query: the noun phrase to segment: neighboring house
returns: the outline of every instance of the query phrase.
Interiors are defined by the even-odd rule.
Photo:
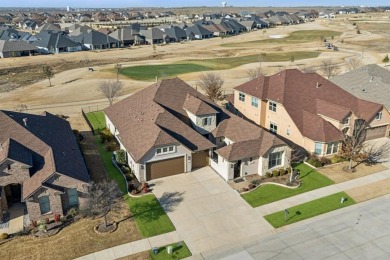
[[[331,78],[330,81],[357,97],[366,100],[377,103],[382,104],[390,111],[390,71],[375,64],[370,64]]]
[[[212,38],[214,34],[213,33],[213,32],[209,30],[198,24],[194,24],[194,25],[185,29],[188,37],[192,32],[193,34],[195,39],[205,39]]]
[[[85,202],[90,178],[77,142],[69,123],[65,120],[46,112],[41,115],[36,115],[6,111],[0,111],[0,217],[14,203],[25,203],[27,208],[30,220],[37,220],[45,218],[51,218],[56,214],[65,215],[69,208],[82,206]]]
[[[203,27],[212,32],[213,32],[213,35],[217,37],[221,36],[225,36],[229,33],[229,29],[225,27],[221,24],[210,24],[208,25],[202,25]]]
[[[182,80],[175,78],[156,83],[105,109],[107,127],[119,142],[121,149],[126,151],[128,163],[139,181],[147,181],[159,178],[191,171],[197,168],[210,165],[225,181],[251,174],[257,174],[262,175],[271,168],[286,167],[290,162],[290,148],[276,136],[249,122],[230,113],[211,101]]]
[[[35,36],[38,40],[32,43],[34,45],[38,48],[40,52],[45,54],[52,53],[73,52],[82,50],[82,44],[75,41],[68,37],[65,33],[61,32],[43,31]]]
[[[116,30],[108,35],[113,38],[119,41],[120,41],[121,45],[126,46],[136,45],[145,44],[145,42],[144,38],[139,35],[139,31],[135,31],[128,27],[124,27]]]
[[[61,29],[60,25],[56,24],[46,23],[36,29],[36,32],[50,31],[56,32],[60,32],[61,30]]]
[[[38,49],[37,47],[31,44],[24,41],[10,41],[0,40],[0,58],[8,58],[13,57],[28,56],[31,54],[37,53]]]
[[[245,27],[247,31],[250,31],[256,28],[257,28],[257,23],[255,21],[251,20],[245,20],[238,22]]]
[[[80,43],[85,46],[88,50],[97,50],[113,48],[118,48],[120,45],[120,41],[113,38],[109,36],[94,30],[89,30],[88,32],[79,34],[80,35],[74,36],[69,37],[76,42]]]
[[[155,28],[154,27],[148,30],[140,30],[140,34],[145,38],[146,43],[151,44],[158,44],[166,42],[170,42],[170,38],[166,35],[163,34],[163,31],[159,30],[161,29]]]
[[[276,134],[284,137],[310,152],[320,155],[328,155],[337,153],[340,141],[343,137],[343,133],[352,134],[355,119],[365,119],[371,127],[367,130],[367,140],[386,136],[389,129],[390,115],[383,105],[359,99],[316,73],[304,73],[296,69],[288,69],[270,76],[262,76],[238,86],[234,90],[234,106],[234,112],[244,116],[255,123],[268,129]]]
[[[164,31],[170,38],[171,40],[172,38],[174,42],[179,42],[183,41],[187,39],[186,31],[183,29],[177,26],[173,26],[169,28],[165,28]]]

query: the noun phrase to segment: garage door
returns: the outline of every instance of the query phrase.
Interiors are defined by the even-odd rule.
[[[147,180],[150,180],[169,176],[179,174],[184,172],[184,157],[180,157],[176,158],[170,159],[154,162],[148,163],[146,165],[146,176]]]
[[[378,138],[385,137],[386,135],[387,126],[380,126],[378,127],[374,127],[367,130],[366,140],[370,140]]]
[[[199,151],[201,152],[197,152],[193,154],[192,155],[192,169],[204,167],[209,165],[209,160],[208,151]]]

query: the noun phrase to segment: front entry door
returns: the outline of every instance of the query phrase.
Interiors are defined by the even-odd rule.
[[[240,176],[241,160],[239,160],[234,166],[234,179],[237,178],[241,177]]]

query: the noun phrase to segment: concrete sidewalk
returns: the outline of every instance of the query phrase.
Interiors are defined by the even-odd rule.
[[[255,208],[254,210],[262,216],[263,216],[295,206],[304,203],[320,198],[336,193],[343,191],[346,191],[353,188],[363,186],[372,183],[390,178],[390,171],[388,168],[387,170],[369,175],[363,177],[348,181],[332,185],[317,189],[294,196]]]
[[[141,252],[150,250],[153,247],[158,247],[177,242],[182,241],[177,232],[173,231],[174,232],[167,233],[160,235],[140,240],[128,243],[100,251],[78,258],[76,259],[83,260],[111,260],[123,257]]]

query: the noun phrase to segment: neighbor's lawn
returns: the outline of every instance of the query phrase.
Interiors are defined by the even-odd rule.
[[[155,196],[152,194],[138,198],[133,198],[126,194],[125,199],[132,213],[140,233],[145,237],[149,237],[173,231],[175,230],[174,226],[162,208]],[[105,150],[104,145],[99,141],[99,136],[95,136],[97,145],[103,161],[106,170],[110,179],[115,180],[118,184],[120,189],[123,193],[127,192],[125,178],[113,164],[111,160],[112,153]]]
[[[105,128],[106,126],[105,120],[105,116],[103,111],[98,111],[96,112],[91,112],[86,114],[87,117],[92,126],[93,126],[94,130],[101,130]]]
[[[0,245],[0,259],[33,259],[42,260],[46,259],[51,260],[73,259],[79,257],[98,251],[141,239],[141,238],[134,221],[128,220],[119,223],[118,228],[114,233],[101,235],[94,233],[93,227],[103,220],[101,219],[92,220],[88,219],[82,219],[64,228],[57,234],[51,237],[45,238],[38,238],[24,237],[12,240]]]
[[[172,244],[161,247],[159,247],[158,254],[156,255],[155,256],[151,249],[149,252],[151,259],[156,260],[175,259],[181,259],[189,257],[192,255],[190,251],[186,245],[182,240],[181,242],[181,246],[178,246],[178,243],[176,243]],[[173,248],[173,252],[171,256],[167,252],[167,248],[168,246],[172,246]]]
[[[302,204],[292,207],[288,209],[289,213],[287,219],[287,223],[285,220],[285,215],[284,210],[274,213],[268,215],[264,217],[272,226],[276,228],[280,227],[322,214],[335,210],[349,206],[355,204],[355,201],[351,198],[344,192],[341,192],[334,194]],[[347,199],[344,203],[340,202],[342,196]]]
[[[295,189],[291,189],[271,184],[263,185],[251,192],[242,195],[242,198],[248,202],[252,207],[256,207],[290,197],[309,191],[330,185],[335,183],[329,179],[310,167],[302,163],[294,168],[301,171],[300,179],[302,183],[301,186]]]
[[[295,44],[309,42],[316,41],[320,42],[321,36],[323,36],[330,41],[332,36],[337,36],[341,35],[341,32],[326,30],[301,30],[293,32],[288,36],[283,38],[267,39],[252,41],[236,43],[229,43],[223,44],[220,46],[229,47],[258,47],[262,44]]]
[[[155,80],[156,76],[160,77],[163,76],[174,77],[181,74],[203,71],[220,70],[229,69],[249,63],[254,63],[259,61],[259,54],[251,55],[238,57],[220,58],[197,60],[199,59],[179,61],[181,62],[176,64],[177,63],[162,65],[144,65],[125,68],[121,70],[121,74],[136,80]],[[289,61],[293,55],[295,61],[303,59],[315,58],[319,56],[320,52],[310,51],[304,52],[286,52],[268,53],[263,58],[263,62],[278,62]]]

